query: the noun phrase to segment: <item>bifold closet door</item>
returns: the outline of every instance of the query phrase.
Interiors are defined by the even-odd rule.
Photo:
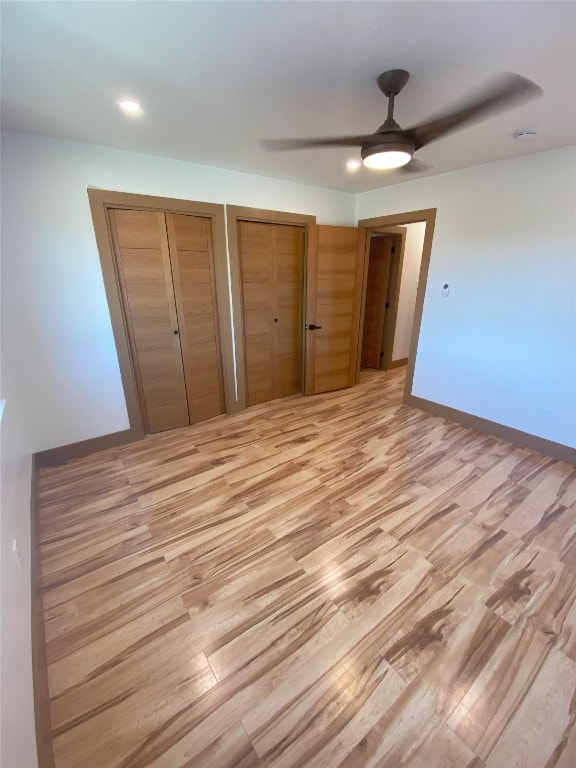
[[[166,218],[177,312],[180,322],[180,339],[188,401],[189,421],[193,423],[224,413],[224,404],[217,313],[210,219],[188,215],[167,213]]]
[[[246,405],[249,406],[302,392],[302,344],[304,235],[302,228],[295,226],[239,221],[239,243],[244,335],[244,351],[246,394]]]
[[[115,209],[109,211],[123,295],[136,371],[137,386],[143,407],[146,432],[156,432],[189,425],[189,416],[168,242],[164,214],[160,212]]]
[[[210,219],[193,215],[135,210],[114,209],[109,211],[117,263],[145,430],[152,433],[188,425],[221,414],[224,409]]]

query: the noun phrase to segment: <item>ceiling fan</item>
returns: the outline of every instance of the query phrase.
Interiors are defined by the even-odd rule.
[[[403,130],[393,117],[395,98],[404,88],[409,78],[409,73],[401,68],[383,72],[377,79],[377,85],[388,99],[388,112],[386,120],[374,133],[365,135],[299,139],[263,140],[262,145],[267,151],[283,151],[335,146],[360,146],[362,162],[369,168],[384,169],[420,170],[423,164],[412,158],[415,152],[435,140],[472,122],[486,118],[493,114],[510,108],[521,102],[542,94],[542,89],[531,81],[517,74],[507,73],[500,76],[497,81],[481,93],[426,122]]]

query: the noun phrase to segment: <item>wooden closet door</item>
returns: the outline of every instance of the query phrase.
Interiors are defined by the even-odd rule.
[[[307,284],[306,378],[305,394],[314,394],[348,387],[355,385],[364,266],[364,254],[359,252],[359,232],[357,228],[334,226],[316,226],[313,233],[314,241],[309,253]],[[310,324],[320,327],[310,331]]]
[[[250,406],[302,391],[303,258],[303,229],[295,226],[239,221],[240,270],[243,308],[246,405]]]
[[[116,209],[109,211],[109,215],[118,267],[139,394],[144,408],[145,432],[157,432],[184,426],[189,423],[185,383],[164,214],[146,211]]]
[[[239,221],[239,232],[240,269],[242,293],[244,336],[244,353],[247,407],[274,399],[273,366],[274,353],[273,274],[273,225],[251,222]]]
[[[276,224],[273,228],[274,241],[273,256],[274,313],[274,359],[273,363],[274,375],[274,399],[302,392],[303,281],[304,233],[300,227]]]
[[[179,320],[180,338],[186,384],[190,424],[224,413],[223,388],[213,258],[210,219],[190,215],[166,213],[166,218],[176,303]]]

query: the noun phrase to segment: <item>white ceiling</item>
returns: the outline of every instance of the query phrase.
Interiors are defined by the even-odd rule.
[[[576,4],[572,2],[487,2],[331,2],[242,2],[90,2],[2,2],[2,128],[121,148],[354,192],[377,188],[420,176],[363,169],[352,175],[345,168],[345,161],[360,154],[345,147],[269,155],[261,150],[257,139],[370,133],[378,127],[385,117],[386,101],[374,82],[381,71],[404,67],[412,76],[397,100],[395,118],[407,128],[480,88],[500,71],[517,72],[542,86],[544,97],[445,138],[422,149],[417,156],[433,167],[429,175],[576,143]],[[115,104],[121,95],[140,99],[146,113],[137,120],[124,117]],[[523,127],[538,131],[533,142],[513,142],[512,134]]]

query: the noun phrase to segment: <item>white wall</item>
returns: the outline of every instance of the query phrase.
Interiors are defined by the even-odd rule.
[[[5,221],[2,233],[4,256],[14,265],[11,289],[20,297],[19,324],[12,324],[14,333],[23,341],[14,373],[34,427],[32,438],[33,452],[125,429],[129,426],[86,190],[88,186],[138,193],[283,210],[316,215],[321,224],[354,224],[354,195],[131,152],[21,134],[3,134],[3,174],[6,190],[3,201]]]
[[[7,402],[0,427],[1,449],[0,473],[1,491],[0,526],[1,596],[0,648],[1,652],[0,679],[0,766],[8,768],[33,768],[37,765],[34,726],[31,657],[30,510],[32,436],[32,428],[26,412],[27,404],[20,391],[23,373],[14,376],[26,346],[27,315],[26,300],[22,301],[12,288],[17,283],[21,265],[13,260],[2,237],[1,325],[2,333],[2,361],[0,395]],[[3,236],[8,223],[3,213],[10,191],[2,187],[3,214],[1,231]],[[21,566],[12,551],[12,543],[15,539],[19,543]]]
[[[2,135],[2,351],[3,361],[1,394],[7,401],[2,430],[2,521],[1,538],[2,568],[2,768],[32,768],[36,766],[32,695],[30,635],[30,539],[29,520],[31,453],[121,430],[129,426],[86,190],[88,186],[146,194],[275,209],[316,215],[320,223],[354,225],[354,195],[124,151],[20,134]],[[19,542],[23,564],[22,570],[10,552],[13,538]]]
[[[392,361],[400,360],[408,357],[415,307],[418,282],[425,228],[425,221],[404,225],[407,230],[406,234],[404,256],[402,269],[397,317],[393,346]]]
[[[437,219],[412,394],[569,446],[576,447],[576,148],[572,147],[481,166],[361,194],[357,198],[357,218],[366,218],[427,208],[437,208]],[[441,297],[441,285],[447,281],[451,286],[449,298]]]
[[[36,754],[32,689],[31,648],[30,546],[30,482],[31,460],[30,436],[23,429],[25,418],[18,411],[21,405],[10,388],[5,393],[9,402],[2,421],[1,432],[2,443],[1,466],[1,637],[0,702],[1,723],[0,738],[0,765],[4,768],[35,768]],[[13,539],[18,542],[21,554],[22,567],[11,551]],[[10,356],[4,344],[5,366],[10,365]]]

